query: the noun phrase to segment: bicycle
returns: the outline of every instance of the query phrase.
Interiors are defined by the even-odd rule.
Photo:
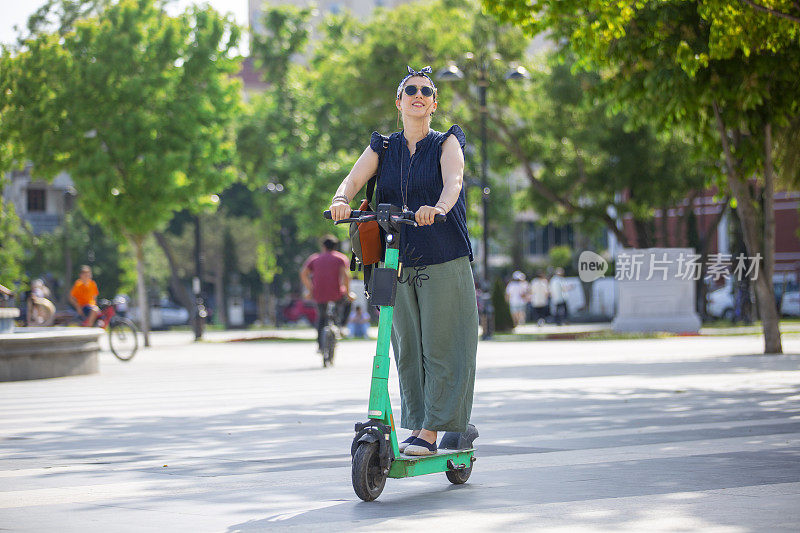
[[[337,312],[337,306],[336,302],[329,302],[326,304],[325,319],[325,324],[322,330],[320,342],[323,358],[323,368],[333,364],[337,339],[340,334],[340,330],[337,324],[336,316]]]
[[[129,319],[117,314],[116,306],[107,300],[99,300],[98,305],[100,312],[93,326],[104,328],[108,332],[109,344],[112,352],[119,360],[127,362],[133,358],[138,349],[138,327]],[[86,320],[80,322],[80,326],[91,326]]]

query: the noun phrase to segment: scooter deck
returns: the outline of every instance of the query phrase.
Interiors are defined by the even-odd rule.
[[[423,456],[413,456],[402,454],[392,462],[388,477],[393,478],[409,477],[434,473],[444,472],[449,470],[448,461],[452,461],[456,465],[465,465],[468,469],[472,464],[472,459],[475,449],[471,448],[460,450],[442,449],[438,450],[435,454]]]

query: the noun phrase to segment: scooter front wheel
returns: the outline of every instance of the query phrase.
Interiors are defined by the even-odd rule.
[[[385,485],[387,476],[380,464],[379,450],[377,442],[360,442],[352,461],[352,481],[353,487],[358,497],[365,501],[373,501],[380,495]]]

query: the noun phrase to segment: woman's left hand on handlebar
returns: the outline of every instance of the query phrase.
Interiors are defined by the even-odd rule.
[[[434,223],[434,219],[435,215],[440,214],[445,214],[441,208],[432,207],[425,205],[419,208],[416,212],[415,217],[417,224],[421,226],[430,225]]]

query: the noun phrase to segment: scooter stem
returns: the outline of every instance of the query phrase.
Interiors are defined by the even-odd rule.
[[[388,390],[388,382],[390,362],[389,353],[393,311],[393,306],[380,306],[378,342],[373,362],[373,366],[370,393],[368,417],[373,420],[377,420],[391,428],[391,445],[394,457],[398,457],[400,453]],[[399,254],[397,234],[390,239],[387,233],[387,246],[384,267],[397,270]]]

